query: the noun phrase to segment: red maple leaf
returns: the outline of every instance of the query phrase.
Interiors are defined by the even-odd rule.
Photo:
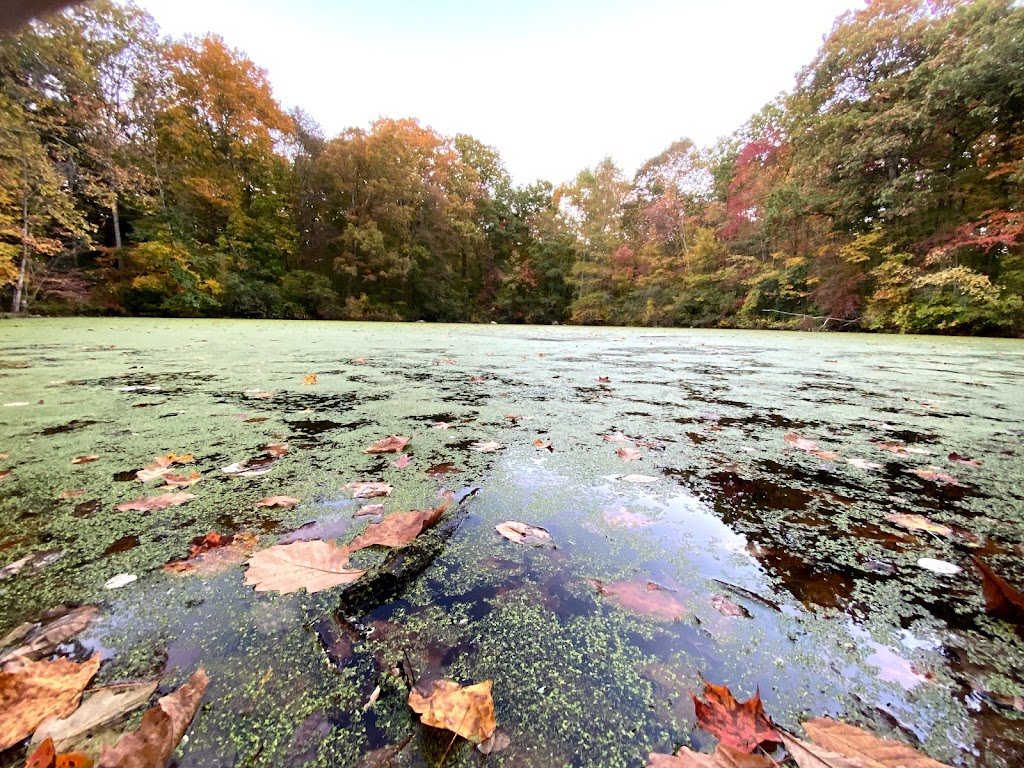
[[[741,703],[736,700],[727,687],[714,685],[701,678],[704,685],[703,695],[707,700],[706,704],[691,692],[699,725],[717,737],[722,743],[747,753],[752,753],[758,745],[766,742],[781,743],[781,739],[764,711],[758,691],[753,698]]]

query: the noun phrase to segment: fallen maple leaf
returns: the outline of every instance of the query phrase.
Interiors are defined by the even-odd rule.
[[[784,440],[788,443],[801,450],[820,459],[828,461],[832,461],[839,458],[838,454],[830,451],[823,450],[813,441],[802,437],[795,433],[790,432],[784,435]]]
[[[822,747],[795,737],[780,729],[780,735],[787,750],[799,768],[864,768],[866,764],[859,760],[844,757],[837,753],[827,750]]]
[[[488,680],[477,684],[464,687],[452,681],[441,680],[434,681],[431,693],[425,695],[415,688],[410,691],[408,702],[413,711],[420,715],[422,724],[448,730],[476,744],[487,740],[496,729],[493,700],[491,695],[492,681]]]
[[[0,641],[0,647],[20,643],[18,647],[0,656],[0,663],[28,659],[35,660],[51,654],[62,644],[68,642],[89,626],[99,613],[99,609],[94,606],[82,606],[75,608],[63,604],[43,613],[37,622],[23,624]]]
[[[347,546],[350,553],[374,545],[400,548],[409,544],[424,531],[435,525],[451,503],[452,495],[447,495],[442,503],[436,507],[430,509],[391,514],[379,523],[372,523]]]
[[[57,754],[53,739],[46,739],[39,746],[28,758],[25,768],[93,768],[93,761],[85,755],[75,753],[69,754]]]
[[[401,469],[407,467],[413,463],[412,459],[406,454],[401,454],[393,463],[395,467]]]
[[[330,542],[316,540],[312,541],[301,541],[285,545],[276,545],[255,553],[249,560],[245,580],[246,585],[254,586],[256,591],[276,591],[287,594],[304,588],[311,593],[354,581],[364,574],[365,570],[348,569],[349,549],[341,548]]]
[[[383,504],[371,504],[362,506],[354,515],[354,517],[367,516],[380,516],[384,514],[385,508]]]
[[[597,377],[596,381],[599,383],[610,383],[610,378],[606,376],[599,376],[601,377]]]
[[[317,374],[309,374],[304,376],[303,385],[313,385],[317,384],[318,379]]]
[[[102,750],[97,768],[164,768],[196,713],[208,685],[208,677],[201,667],[191,676],[189,680],[172,694],[160,698],[157,705],[146,711],[137,730],[123,735],[114,747]]]
[[[393,490],[393,486],[382,482],[349,482],[343,486],[345,489],[353,491],[353,498],[371,498],[383,496],[389,496]]]
[[[147,511],[160,510],[180,505],[185,503],[196,497],[190,493],[169,493],[156,496],[142,497],[115,506],[116,511]]]
[[[827,718],[819,718],[802,723],[803,727],[814,743],[841,756],[858,760],[865,766],[888,768],[950,768],[944,764],[938,762],[897,741],[882,739],[860,728]]]
[[[175,488],[185,488],[190,487],[201,481],[201,476],[199,472],[194,472],[188,475],[181,475],[169,474],[163,475],[166,487]]]
[[[462,473],[462,471],[452,464],[446,462],[444,463],[438,464],[430,468],[426,472],[427,475],[433,477],[442,477],[448,474]]]
[[[897,454],[933,455],[928,450],[915,447],[909,447],[901,444],[883,443],[877,443],[876,445],[879,449],[888,451]]]
[[[615,452],[622,461],[627,462],[633,460],[638,460],[642,458],[642,456],[640,452],[634,449],[622,446]]]
[[[372,454],[378,453],[397,452],[402,451],[406,445],[410,442],[413,436],[405,437],[393,435],[376,442],[371,445],[362,452]]]
[[[618,431],[601,437],[606,442],[631,442],[631,439],[623,434],[621,431]]]
[[[541,546],[553,543],[553,538],[547,530],[524,522],[509,520],[496,526],[496,530],[504,537],[516,543],[537,546]]]
[[[290,450],[288,443],[272,442],[265,445],[264,448],[267,454],[274,458],[280,458],[288,454]]]
[[[297,498],[285,496],[274,496],[267,497],[255,503],[255,507],[262,507],[271,508],[275,507],[290,508],[301,501]]]
[[[78,737],[89,733],[146,703],[159,685],[157,681],[123,688],[105,688],[94,693],[87,699],[67,718],[48,718],[37,728],[30,743],[37,744],[44,740],[52,740],[56,750],[62,751],[77,742]]]
[[[503,444],[492,441],[486,442],[482,441],[478,441],[469,446],[470,449],[478,452],[487,453],[495,452],[503,448]]]
[[[751,753],[762,743],[781,743],[781,738],[765,713],[758,692],[750,699],[742,703],[737,701],[727,687],[714,685],[701,678],[704,685],[703,694],[707,701],[703,701],[691,692],[698,721],[701,727],[718,737],[722,743],[746,753]]]
[[[554,450],[550,441],[545,441],[539,438],[534,441],[532,445],[536,448],[541,449],[545,449],[552,453]]]
[[[4,750],[30,735],[42,721],[51,716],[66,717],[77,708],[83,690],[99,669],[101,656],[97,653],[85,662],[79,663],[63,658],[53,660],[25,661],[16,672],[0,672],[0,712],[4,713],[0,726],[0,751]]]
[[[173,453],[167,455],[154,457],[154,461],[136,473],[136,478],[143,482],[162,477],[170,472],[172,466],[176,464],[180,465],[190,463],[195,460],[193,454],[182,455]]]
[[[675,621],[684,618],[688,613],[685,607],[671,592],[652,581],[643,582],[623,581],[606,584],[596,579],[588,579],[589,583],[594,586],[601,595],[610,598],[622,608],[630,612],[654,616]]]
[[[1020,622],[1024,621],[1024,595],[1009,584],[978,557],[971,555],[970,559],[981,576],[983,593],[987,612],[992,615],[1008,621]]]
[[[954,485],[959,485],[959,481],[954,477],[948,474],[932,469],[912,469],[910,472],[924,479]]]
[[[254,533],[242,532],[234,535],[222,536],[214,531],[206,535],[193,540],[188,557],[184,560],[172,561],[162,566],[165,571],[175,573],[187,573],[201,575],[213,575],[224,571],[251,556],[256,547],[258,540]]]
[[[711,755],[694,752],[684,746],[674,755],[650,753],[648,758],[649,762],[647,768],[772,768],[779,765],[766,756],[747,754],[733,748],[725,744],[719,744]],[[830,768],[828,765],[819,768]]]
[[[71,463],[75,465],[79,465],[93,462],[101,458],[97,455],[86,455],[84,456],[80,456],[72,459]]]
[[[898,526],[902,527],[909,530],[919,530],[937,534],[946,537],[952,537],[953,531],[947,526],[935,523],[923,516],[914,514],[892,513],[885,513],[886,519]]]

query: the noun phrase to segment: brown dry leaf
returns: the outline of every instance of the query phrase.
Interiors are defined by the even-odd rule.
[[[350,363],[357,364],[364,364],[368,361],[366,357],[358,357],[351,359]]]
[[[898,526],[910,530],[917,530],[924,531],[947,537],[953,537],[953,530],[946,526],[932,522],[927,518],[921,515],[897,513],[885,513],[886,519]]]
[[[288,443],[272,442],[265,445],[264,448],[267,454],[276,459],[287,455],[290,451]]]
[[[93,761],[85,755],[79,754],[58,754],[52,739],[46,739],[28,758],[25,768],[93,768]]]
[[[513,520],[508,520],[496,526],[496,530],[504,537],[516,543],[537,546],[553,544],[553,538],[547,530],[527,523]]]
[[[482,377],[472,377],[469,379],[469,383],[478,384],[486,383],[486,379]]]
[[[0,646],[15,642],[21,642],[20,646],[0,657],[0,664],[16,658],[34,660],[52,654],[58,646],[69,641],[87,628],[100,612],[96,606],[82,606],[75,609],[63,604],[45,612],[35,624],[22,625],[26,631],[15,638],[10,635],[0,642]]]
[[[711,604],[716,610],[724,616],[749,618],[751,615],[746,609],[736,603],[727,596],[722,594],[716,594],[712,597]]]
[[[45,739],[52,739],[57,750],[64,750],[74,745],[80,736],[89,733],[146,703],[157,689],[158,683],[154,682],[120,688],[108,688],[99,690],[86,699],[77,710],[67,718],[49,718],[41,724],[32,737],[31,743],[35,744]]]
[[[198,710],[209,681],[204,670],[200,667],[187,682],[172,694],[160,698],[157,705],[146,711],[137,730],[123,735],[114,747],[102,751],[97,768],[164,768]]]
[[[539,438],[534,441],[532,445],[536,448],[541,449],[545,449],[549,451],[549,452],[553,452],[554,450],[550,441],[545,441]]]
[[[412,464],[413,460],[406,454],[401,454],[393,463],[396,468],[402,469]]]
[[[747,753],[753,752],[760,743],[781,743],[781,738],[765,713],[758,693],[752,698],[742,703],[737,701],[727,687],[714,685],[702,679],[706,703],[691,693],[699,725],[720,739],[721,743]]]
[[[383,496],[388,496],[392,493],[393,489],[391,485],[381,482],[350,482],[342,486],[346,489],[353,491],[353,498],[371,498]]]
[[[59,499],[64,500],[76,498],[80,497],[89,492],[85,489],[76,489],[74,490],[62,491],[58,496]]]
[[[816,745],[848,758],[859,759],[865,768],[950,768],[934,760],[899,742],[880,738],[860,728],[827,718],[818,718],[803,723],[804,729]]]
[[[380,516],[384,514],[385,508],[383,504],[369,504],[361,507],[354,515],[354,517],[369,516]]]
[[[911,446],[909,447],[901,444],[885,443],[879,443],[875,445],[880,449],[888,451],[897,454],[932,455],[932,452],[924,449]]]
[[[483,453],[490,453],[495,452],[503,448],[503,444],[492,441],[485,442],[481,440],[470,445],[469,448],[472,450]]]
[[[462,471],[452,464],[447,462],[431,466],[426,472],[427,475],[435,478],[442,477],[448,474],[462,473]]]
[[[317,374],[309,374],[304,376],[303,385],[316,385],[318,380]]]
[[[177,488],[185,488],[190,487],[201,481],[201,476],[199,472],[194,472],[187,475],[181,475],[169,474],[163,475],[166,487]]]
[[[972,554],[970,558],[981,577],[983,593],[987,612],[992,615],[1008,621],[1020,622],[1024,620],[1024,594],[1017,590],[993,571],[991,567]]]
[[[910,472],[926,480],[931,480],[952,485],[959,485],[959,481],[954,477],[946,473],[932,469],[912,469]]]
[[[300,502],[300,499],[287,496],[274,496],[268,497],[256,502],[255,506],[259,507],[274,508],[272,507],[290,508]]]
[[[372,454],[394,452],[396,453],[402,451],[407,444],[411,441],[413,435],[406,437],[392,435],[374,443],[362,452]]]
[[[833,461],[839,458],[838,454],[830,451],[823,450],[813,441],[802,437],[795,433],[791,432],[784,435],[784,440],[788,443],[801,450],[820,459],[827,461]]]
[[[439,506],[430,509],[391,514],[379,523],[372,523],[347,546],[350,553],[374,545],[400,548],[409,544],[424,531],[435,525],[451,503],[453,497],[449,494]]]
[[[277,591],[284,595],[304,588],[311,593],[355,581],[364,574],[364,570],[348,569],[349,549],[340,548],[331,542],[316,540],[273,546],[255,553],[249,560],[245,580],[246,585],[254,586],[256,591]]]
[[[156,496],[142,497],[120,504],[114,508],[118,511],[147,511],[160,510],[180,505],[185,503],[196,497],[190,493],[168,493]]]
[[[599,376],[601,377],[597,377],[596,381],[599,383],[610,383],[610,378],[606,376]]]
[[[594,586],[601,595],[610,598],[622,608],[630,612],[676,621],[685,617],[689,613],[685,607],[670,591],[651,581],[643,582],[623,581],[606,584],[596,579],[588,579],[589,583]]]
[[[621,431],[618,431],[601,437],[606,442],[631,442],[631,439],[623,434]]]
[[[100,458],[98,455],[88,455],[84,456],[80,456],[72,459],[71,462],[72,464],[77,465],[89,463],[96,461]]]
[[[7,480],[12,474],[12,470],[0,470],[0,481]]]
[[[650,752],[648,768],[772,768],[778,764],[766,756],[746,754],[725,744],[719,744],[713,754],[706,754],[694,752],[685,747],[681,748],[676,755],[668,755]]]
[[[962,464],[972,466],[980,466],[982,462],[978,460],[961,455],[955,452],[948,454],[947,460],[952,463]]]
[[[0,726],[0,751],[5,750],[33,733],[41,722],[50,716],[67,717],[77,708],[83,690],[100,667],[100,656],[98,652],[87,661],[80,664],[64,658],[51,661],[26,661],[16,673],[0,672],[0,712],[4,713]]]
[[[450,731],[477,744],[489,738],[496,729],[493,700],[491,695],[492,681],[488,680],[477,684],[463,687],[453,681],[441,680],[433,682],[433,689],[429,695],[425,695],[415,688],[410,692],[408,702],[413,711],[420,715],[422,724]]]
[[[818,745],[799,739],[780,729],[779,733],[788,752],[799,768],[865,768],[865,764],[860,760],[844,757],[834,752],[829,751]]]
[[[642,458],[641,453],[637,450],[623,446],[615,452],[622,461],[627,462],[633,460],[638,460]]]
[[[223,572],[240,563],[251,556],[259,540],[253,533],[241,532],[231,536],[221,536],[213,531],[204,537],[199,537],[191,544],[189,556],[183,560],[169,562],[163,566],[164,570],[171,573],[205,575],[212,575]]]

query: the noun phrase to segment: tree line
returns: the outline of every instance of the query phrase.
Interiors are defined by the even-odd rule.
[[[135,5],[95,0],[0,38],[0,297],[14,313],[453,321],[836,329],[1007,335],[1024,334],[1024,8],[1010,0],[875,0],[838,18],[814,60],[799,73],[794,88],[763,107],[733,134],[706,148],[681,138],[629,177],[608,157],[564,184],[514,184],[497,150],[466,134],[444,136],[412,119],[386,119],[327,138],[306,111],[283,109],[273,96],[265,71],[216,36],[163,39],[152,18]]]

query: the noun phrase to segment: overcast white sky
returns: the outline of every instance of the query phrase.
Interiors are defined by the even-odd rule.
[[[705,145],[734,130],[763,104],[793,85],[795,73],[813,57],[838,14],[863,4],[863,0],[534,0],[498,3],[482,0],[139,0],[168,35],[218,33],[268,71],[276,96],[286,108],[299,105],[318,120],[329,137],[350,126],[367,126],[375,117],[413,117],[445,134],[468,133],[499,150],[516,182],[525,183],[541,177],[560,183],[609,154],[628,173],[683,135]]]

